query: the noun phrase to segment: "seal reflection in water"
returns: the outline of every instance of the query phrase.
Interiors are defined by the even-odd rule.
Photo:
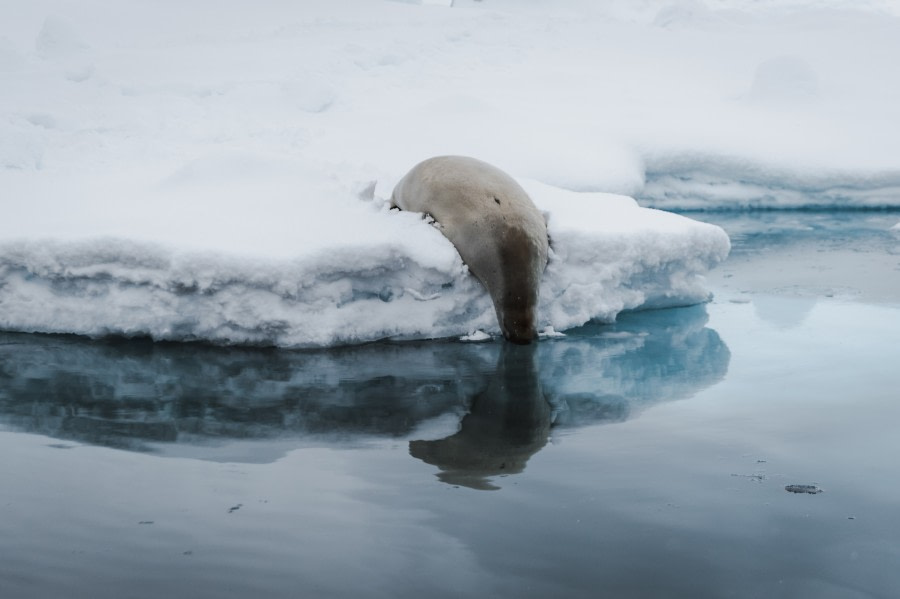
[[[457,156],[442,156],[428,159],[415,166],[397,185],[393,192],[391,204],[403,210],[427,213],[433,217],[443,234],[452,242],[470,271],[484,286],[490,294],[502,333],[507,340],[520,344],[529,344],[536,336],[536,312],[541,278],[547,263],[549,249],[546,221],[521,186],[511,177],[496,167],[473,158]]]
[[[463,417],[459,432],[446,438],[437,440],[414,440],[409,442],[409,453],[414,457],[439,468],[438,478],[445,483],[481,490],[494,490],[499,488],[490,478],[521,473],[531,456],[543,448],[548,441],[552,422],[552,410],[542,390],[536,362],[536,345],[525,347],[503,344],[498,359],[496,368],[485,389],[473,397],[470,412]]]

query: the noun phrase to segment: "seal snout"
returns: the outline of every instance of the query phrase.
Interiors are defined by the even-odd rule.
[[[503,335],[507,340],[515,344],[521,345],[525,345],[529,344],[537,338],[537,333],[534,318],[530,311],[526,311],[515,314],[508,313],[500,318],[500,324]]]
[[[521,337],[509,334],[505,335],[505,337],[508,341],[517,345],[528,345],[532,343],[536,337],[536,335],[526,336],[521,336]]]

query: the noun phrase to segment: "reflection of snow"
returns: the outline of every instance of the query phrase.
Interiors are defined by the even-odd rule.
[[[552,343],[539,346],[540,363],[552,365],[552,377],[542,377],[545,395],[559,413],[558,424],[577,425],[606,420],[624,420],[647,405],[663,401],[685,398],[723,378],[728,370],[730,355],[728,348],[715,331],[705,327],[707,316],[702,306],[674,310],[662,310],[623,316],[615,326],[599,328],[600,337],[586,339],[570,335],[567,343]],[[605,332],[608,327],[612,329],[611,334]]]
[[[795,296],[789,297],[770,295],[756,295],[752,301],[757,317],[780,328],[788,328],[800,325],[810,312],[817,302],[817,296]]]
[[[731,235],[736,248],[723,266],[710,274],[708,279],[718,299],[749,301],[748,295],[783,296],[789,298],[832,298],[895,303],[900,289],[900,275],[897,270],[898,238],[889,230],[897,218],[889,212],[871,211],[784,212],[783,211],[754,212],[707,213],[702,217],[724,227]]]
[[[715,332],[705,328],[706,312],[699,307],[640,313],[609,327],[629,336],[600,336],[599,324],[577,330],[572,335],[536,344],[521,352],[505,343],[416,342],[366,345],[327,350],[295,351],[228,348],[126,341],[94,342],[77,338],[0,333],[0,424],[39,433],[106,445],[235,460],[240,453],[253,462],[285,449],[282,437],[350,440],[376,436],[410,439],[439,439],[456,433],[460,419],[478,396],[491,395],[481,403],[502,406],[506,398],[531,397],[531,403],[545,402],[547,421],[570,426],[623,418],[651,403],[685,397],[719,380],[728,368],[729,352]],[[236,439],[268,439],[274,443],[270,451],[234,443]],[[197,447],[180,450],[169,445],[173,442]]]

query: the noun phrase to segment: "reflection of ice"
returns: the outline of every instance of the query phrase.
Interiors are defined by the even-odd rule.
[[[543,378],[544,390],[549,400],[560,413],[555,422],[559,425],[572,426],[607,420],[625,420],[637,410],[654,403],[688,397],[724,378],[731,354],[716,332],[705,327],[708,317],[703,305],[675,310],[663,310],[626,314],[613,326],[599,329],[617,334],[611,338],[608,334],[595,337],[591,327],[582,328],[583,336],[571,336],[567,344],[547,344],[541,348],[541,363],[553,370],[553,376]]]
[[[790,298],[785,302],[775,299],[753,297],[759,317],[777,326],[791,326],[803,320],[804,303],[808,312],[814,298],[840,298],[882,303],[895,303],[900,282],[897,268],[898,238],[889,231],[897,217],[890,212],[867,211],[734,212],[730,213],[705,213],[701,218],[724,227],[734,242],[734,248],[727,262],[708,279],[717,296],[732,299],[736,296],[746,299],[748,294]]]
[[[539,342],[529,349],[513,348],[502,342],[479,344],[444,342],[387,343],[319,351],[261,350],[128,341],[88,341],[76,337],[0,334],[0,424],[57,437],[131,449],[207,457],[226,454],[231,461],[257,461],[266,453],[250,447],[203,451],[202,447],[265,439],[282,453],[301,437],[332,444],[373,437],[439,440],[412,442],[411,453],[442,468],[444,479],[485,487],[484,476],[521,470],[530,456],[545,444],[551,426],[575,426],[606,420],[622,420],[647,403],[686,397],[720,379],[727,369],[729,352],[716,333],[707,327],[704,307],[626,314],[618,325],[585,327],[557,340]]]
[[[430,419],[448,414],[461,415],[495,361],[485,346],[441,343],[382,344],[314,352],[298,352],[125,341],[95,342],[69,337],[0,334],[0,419],[16,427],[45,434],[134,449],[148,449],[146,441],[173,441],[198,443],[211,440],[269,438],[294,434],[351,436],[370,435],[405,436]]]
[[[496,489],[499,481],[488,478],[521,472],[530,457],[546,445],[552,426],[581,426],[594,423],[624,421],[648,404],[687,397],[721,379],[727,370],[730,353],[715,331],[705,328],[707,317],[704,306],[639,313],[624,316],[615,327],[589,326],[574,332],[563,340],[541,343],[534,348],[501,347],[495,372],[490,376],[488,386],[473,398],[470,412],[462,420],[460,430],[447,438],[433,441],[411,441],[410,454],[440,468],[439,477],[444,482],[479,489]]]
[[[753,303],[757,316],[761,319],[780,328],[789,328],[800,325],[810,313],[818,299],[814,296],[785,297],[770,295],[759,295],[754,298]]]

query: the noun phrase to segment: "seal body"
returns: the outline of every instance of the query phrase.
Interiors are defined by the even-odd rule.
[[[536,336],[536,312],[540,281],[548,259],[548,237],[545,219],[519,184],[500,169],[473,158],[457,156],[443,156],[428,159],[415,166],[394,188],[391,204],[403,210],[430,214],[438,224],[441,231],[454,245],[471,272],[484,286],[491,296],[501,330],[507,340],[521,344],[530,343]]]

